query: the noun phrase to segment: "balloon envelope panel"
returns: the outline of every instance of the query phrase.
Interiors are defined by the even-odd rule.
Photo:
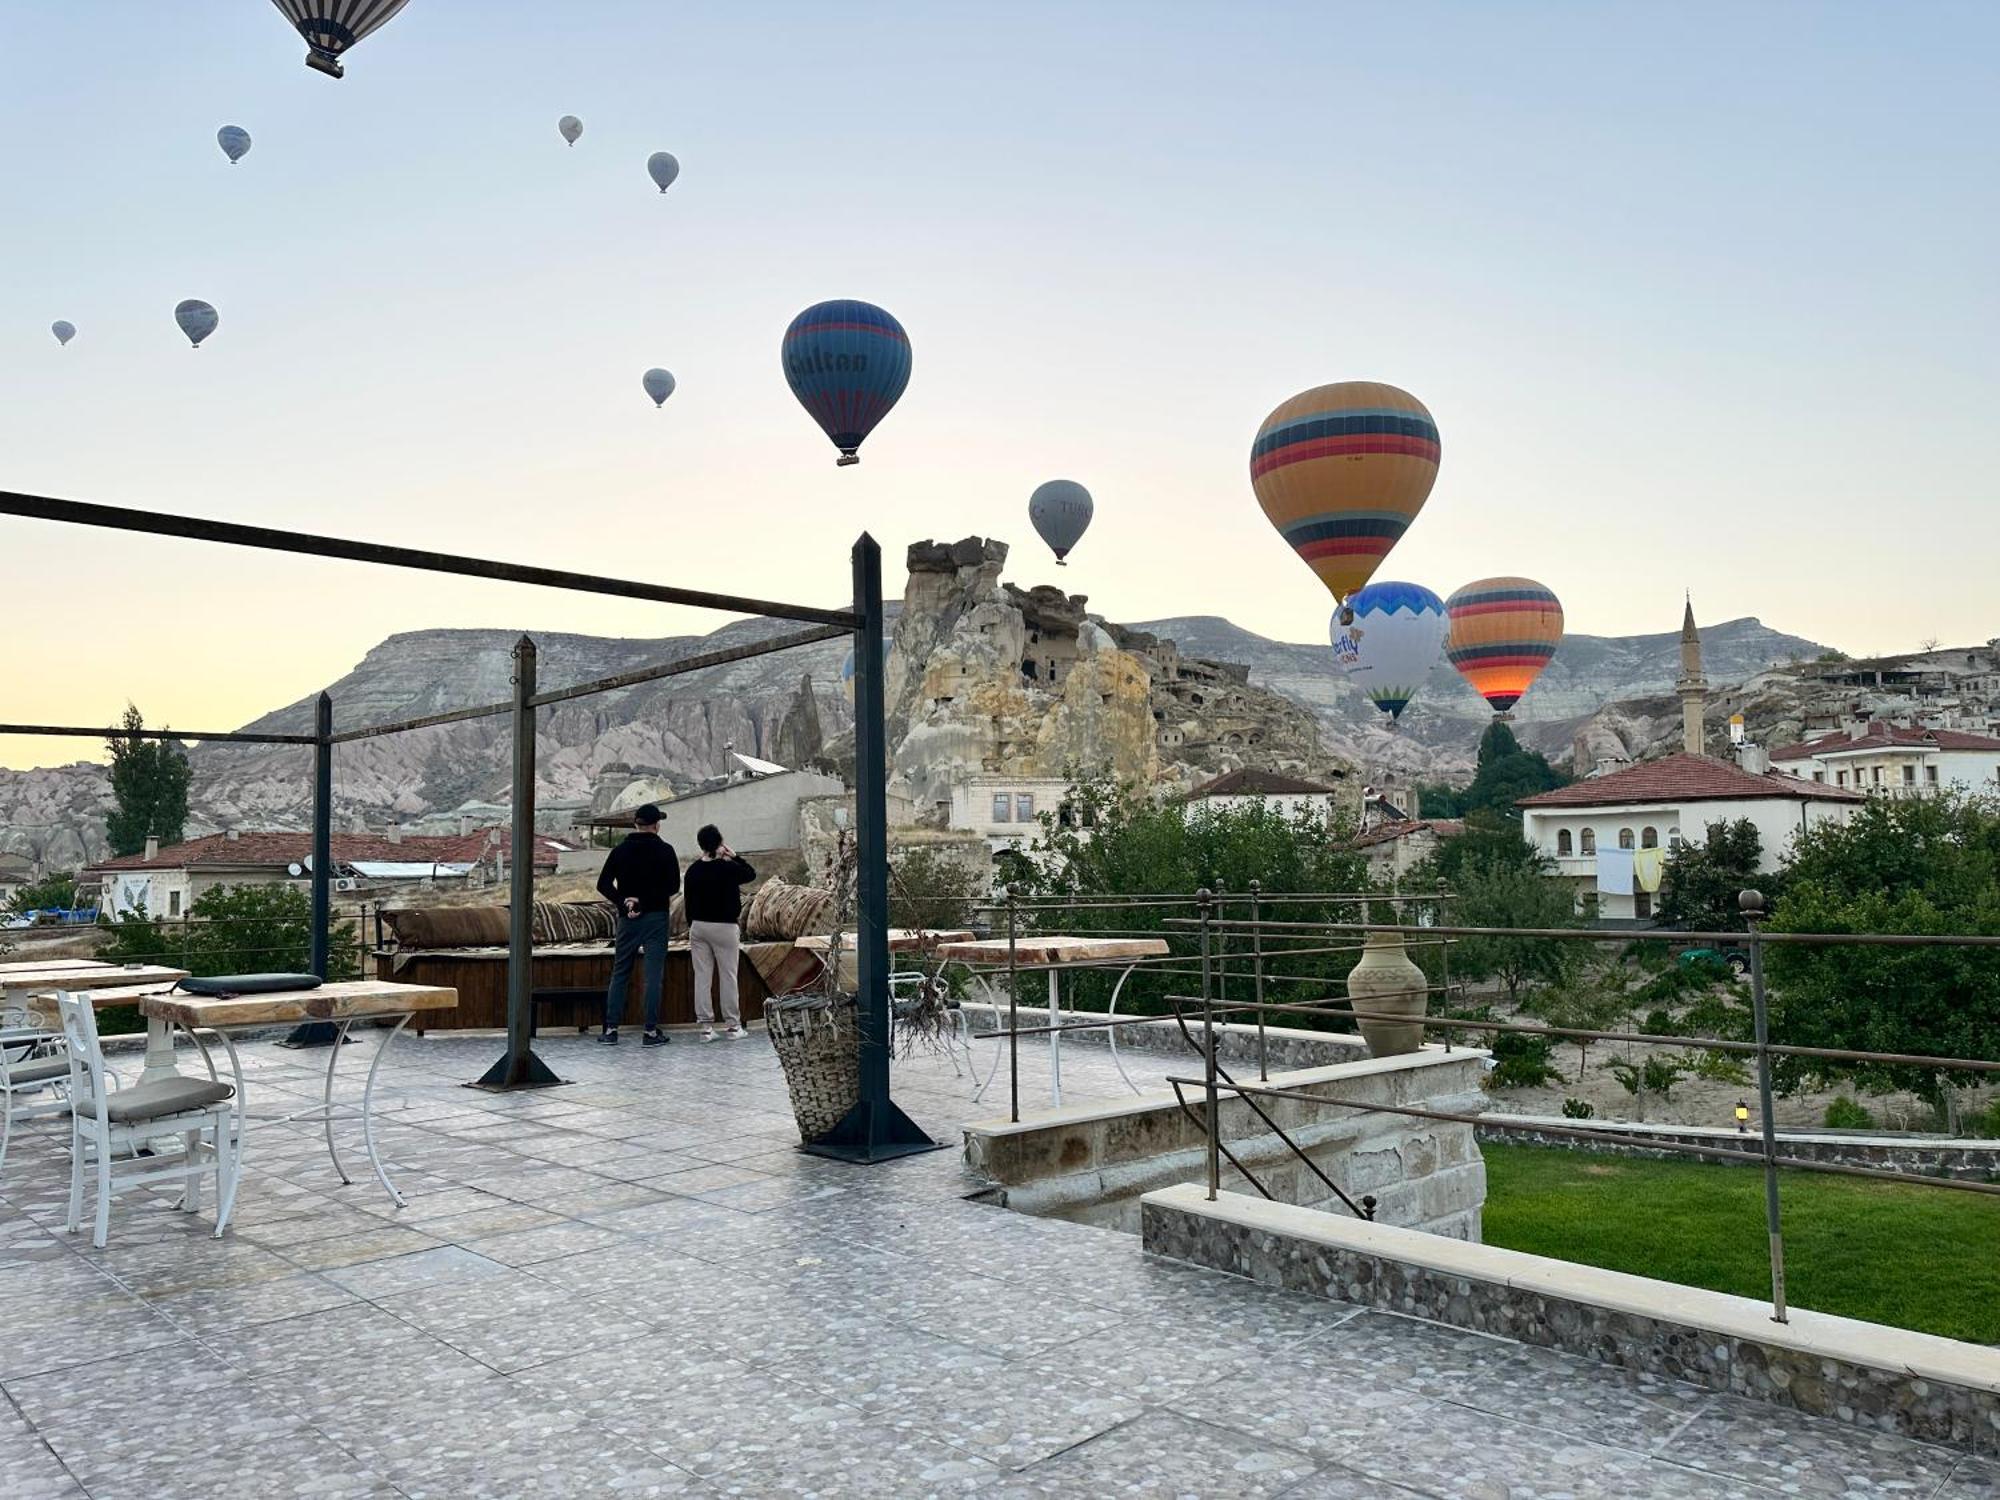
[[[877,306],[856,300],[836,300],[814,305],[796,316],[783,337],[781,355],[785,376],[796,398],[844,455],[853,458],[856,449],[901,397],[911,375],[911,346],[906,332],[894,317]]]
[[[1344,599],[1366,583],[1424,505],[1436,477],[1441,452],[1437,428],[1425,406],[1408,392],[1384,383],[1356,381],[1331,384],[1306,391],[1277,407],[1260,427],[1251,452],[1252,486],[1267,519],[1337,598]]]
[[[1373,583],[1348,597],[1347,609],[1334,611],[1330,624],[1330,636],[1336,661],[1376,707],[1398,718],[1439,659],[1449,626],[1445,605],[1434,592],[1420,585],[1402,582]],[[1343,623],[1342,615],[1351,613],[1352,619]]]
[[[1563,636],[1564,618],[1560,602],[1550,589],[1532,580],[1518,577],[1500,577],[1475,581],[1454,592],[1446,604],[1451,623],[1445,653],[1454,666],[1497,712],[1507,712],[1527,691],[1552,658]]]

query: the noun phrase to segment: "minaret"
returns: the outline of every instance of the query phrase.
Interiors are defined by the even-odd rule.
[[[1704,753],[1704,702],[1707,685],[1702,666],[1700,640],[1693,616],[1690,596],[1685,608],[1680,647],[1680,674],[1675,690],[1682,703],[1684,752],[1697,755]]]

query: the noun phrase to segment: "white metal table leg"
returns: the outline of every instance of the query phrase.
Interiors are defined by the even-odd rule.
[[[233,1136],[224,1155],[224,1143],[218,1139],[218,1200],[214,1236],[222,1237],[233,1209],[240,1178],[247,1123],[247,1108],[244,1077],[239,1055],[227,1031],[218,1031],[231,1065],[235,1088],[233,1119]]]
[[[1123,1080],[1134,1093],[1143,1093],[1141,1087],[1132,1080],[1123,1063],[1118,1050],[1118,1027],[1113,1025],[1108,1028],[1107,1036],[1111,1057]],[[1108,1008],[1107,1019],[1115,1021],[1118,1002],[1123,986],[1138,965],[1134,964],[1125,969],[1114,987]]]
[[[350,1021],[337,1022],[336,1033],[328,1061],[323,1090],[325,1140],[330,1157],[342,1184],[348,1186],[351,1182],[340,1159],[333,1130],[334,1106],[333,1092],[335,1067],[345,1042]]]
[[[1004,1008],[997,993],[984,976],[967,966],[967,974],[986,998],[986,1003],[993,1009],[995,1046],[993,1062],[985,1079],[980,1081],[977,1074],[976,1062],[972,1062],[972,1074],[978,1085],[972,1098],[974,1103],[979,1102],[986,1091],[996,1079],[1007,1050],[1004,1045],[1003,1014]],[[968,1044],[968,1060],[971,1061],[971,1049]]]
[[[1051,968],[1048,973],[1048,994],[1049,1042],[1051,1073],[1051,1102],[1054,1107],[1061,1107],[1060,1042],[1060,1010],[1058,970]]]
[[[384,1037],[370,1065],[365,1084],[361,1108],[361,1115],[365,1145],[370,1162],[381,1184],[398,1208],[406,1207],[406,1201],[391,1182],[378,1154],[373,1132],[372,1107],[372,1096],[378,1070],[390,1046],[414,1013],[406,1013],[397,1018],[395,1025]]]

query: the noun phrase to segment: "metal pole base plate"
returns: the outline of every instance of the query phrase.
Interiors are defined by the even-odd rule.
[[[531,1049],[517,1060],[511,1053],[505,1054],[480,1078],[468,1086],[494,1091],[555,1086],[565,1083]]]
[[[856,1103],[837,1125],[800,1149],[810,1154],[853,1163],[868,1164],[946,1148],[943,1143],[933,1140],[892,1101],[882,1101],[879,1106],[865,1099]]]

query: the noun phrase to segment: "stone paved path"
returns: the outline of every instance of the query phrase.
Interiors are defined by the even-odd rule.
[[[775,1059],[764,1040],[612,1051],[558,1036],[538,1044],[569,1087],[499,1097],[460,1087],[499,1052],[490,1037],[401,1041],[385,1067],[385,1138],[411,1206],[397,1213],[370,1179],[340,1188],[311,1129],[267,1122],[313,1098],[318,1054],[251,1045],[253,1131],[237,1221],[227,1239],[143,1196],[120,1205],[106,1252],[60,1234],[64,1168],[46,1136],[17,1137],[0,1198],[0,1496],[7,1500],[411,1497],[918,1496],[1285,1496],[1295,1500],[1833,1496],[1995,1500],[2000,1465],[1418,1322],[1312,1301],[1140,1254],[1132,1238],[970,1204],[955,1150],[862,1170],[798,1154]],[[969,1083],[926,1059],[897,1066],[903,1104],[942,1138],[972,1114]],[[1065,1054],[1066,1094],[1079,1099],[1120,1089],[1106,1059]],[[357,1080],[372,1038],[341,1060]]]

